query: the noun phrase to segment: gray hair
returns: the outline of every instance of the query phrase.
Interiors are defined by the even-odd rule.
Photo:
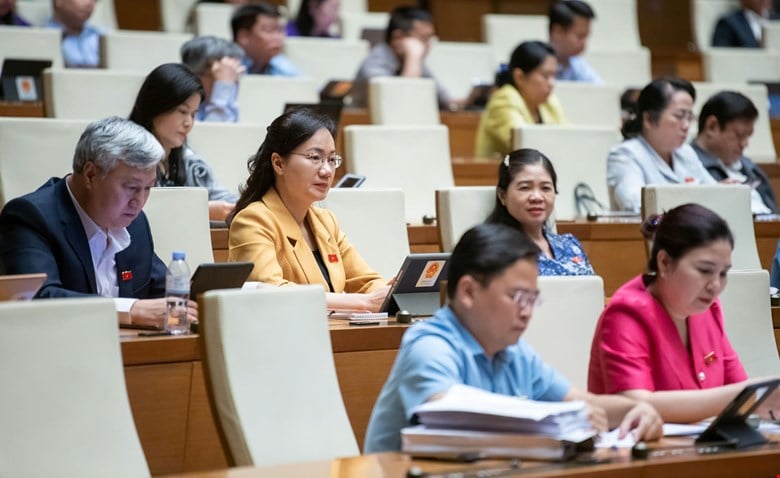
[[[201,75],[207,72],[213,62],[219,60],[224,57],[230,57],[239,59],[244,56],[244,51],[240,46],[231,41],[213,36],[200,36],[190,40],[183,44],[180,51],[182,63],[189,67],[196,75]]]
[[[154,136],[143,127],[131,121],[115,116],[95,121],[89,124],[81,135],[76,147],[73,160],[73,173],[81,173],[86,163],[91,162],[97,166],[105,173],[112,171],[120,161],[131,167],[146,169],[154,167],[165,157],[164,149]]]

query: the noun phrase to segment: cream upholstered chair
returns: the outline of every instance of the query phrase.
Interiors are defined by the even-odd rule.
[[[44,101],[47,116],[66,119],[85,119],[94,120],[114,115],[127,118],[130,114],[136,97],[147,71],[112,70],[102,70],[51,68],[45,70],[43,75],[44,89]]]
[[[62,33],[56,29],[12,26],[0,26],[0,66],[6,58],[22,58],[38,60],[51,60],[54,67],[63,67],[63,60],[60,45]]]
[[[344,11],[345,5],[342,1],[340,14],[341,34],[342,38],[346,40],[361,40],[363,28],[384,30],[388,24],[390,15],[386,12],[348,12]]]
[[[410,251],[405,219],[404,193],[399,189],[332,188],[325,199],[319,205],[331,210],[335,215],[342,231],[344,231],[349,241],[372,268],[388,280],[397,274],[402,263]]]
[[[170,62],[177,63],[181,61],[180,50],[182,45],[192,38],[192,34],[183,34],[161,32],[135,31],[122,30],[122,31],[109,32],[101,37],[101,50],[102,64],[105,68],[121,70],[138,70],[146,74],[161,64]]]
[[[756,377],[780,374],[780,360],[774,338],[769,292],[769,273],[765,270],[743,271],[729,271],[727,285],[720,297],[723,310],[726,333],[732,346],[737,352],[749,376]]]
[[[717,21],[721,16],[731,11],[740,7],[740,0],[691,0],[691,18],[698,48],[701,51],[711,48],[712,38]]]
[[[208,193],[205,188],[193,187],[153,187],[143,210],[149,221],[156,255],[166,264],[170,261],[173,251],[184,251],[191,275],[200,263],[214,263],[209,225],[208,204]]]
[[[721,47],[705,50],[702,54],[702,66],[704,79],[709,82],[732,83],[755,81],[761,81],[774,82],[780,75],[780,51],[759,49],[741,48],[725,48]]]
[[[758,254],[750,205],[750,186],[742,185],[656,185],[644,187],[642,193],[643,217],[663,212],[686,203],[695,203],[705,206],[720,215],[728,224],[734,236],[735,246],[732,255],[732,270],[759,270],[761,266]]]
[[[496,186],[470,186],[468,187],[456,187],[436,190],[436,215],[439,227],[440,244],[443,251],[450,252],[458,242],[463,233],[473,226],[484,222],[494,207],[496,198]]]
[[[232,33],[230,21],[235,6],[231,4],[205,3],[198,3],[195,7],[195,25],[196,31],[199,36],[204,36],[209,35],[232,40]]]
[[[434,125],[440,123],[435,81],[429,78],[377,77],[369,78],[368,94],[368,105],[372,124],[385,125]]]
[[[166,32],[181,33],[186,31],[188,17],[192,9],[196,4],[198,0],[159,0],[160,13],[162,24],[162,30]]]
[[[614,0],[588,0],[588,4],[595,10],[596,17],[591,23],[591,34],[588,40],[588,49],[593,51],[626,50],[634,51],[643,48],[640,40],[636,1]]]
[[[591,65],[598,73],[606,84],[614,85],[620,88],[627,88],[631,87],[642,88],[652,80],[651,61],[650,49],[642,47],[636,49],[618,50],[601,50],[587,49],[584,56]]]
[[[754,131],[744,152],[745,156],[756,162],[763,163],[774,163],[777,157],[772,135],[770,118],[768,112],[769,99],[766,85],[762,84],[694,82],[694,86],[696,90],[696,99],[693,110],[699,114],[703,105],[710,97],[719,92],[727,90],[736,91],[748,97],[759,111],[759,115],[754,125]],[[689,139],[695,137],[698,131],[698,123],[694,122],[689,129]]]
[[[528,125],[513,129],[513,148],[534,148],[544,153],[550,160],[558,173],[558,193],[555,206],[555,215],[558,220],[570,220],[578,215],[575,193],[576,186],[580,183],[585,183],[591,188],[596,199],[608,208],[609,202],[606,175],[606,159],[610,148],[620,141],[620,135],[617,128],[574,126]]]
[[[2,192],[2,203],[35,190],[51,177],[62,177],[71,171],[74,151],[77,143],[88,122],[84,120],[63,120],[39,118],[0,118],[0,192]]]
[[[555,94],[559,99],[568,119],[573,125],[596,126],[615,128],[621,126],[621,118],[620,97],[623,90],[613,85],[597,85],[585,82],[563,81],[555,81]],[[599,105],[595,109],[594,105]]]
[[[314,79],[319,87],[324,86],[330,79],[346,79],[351,80],[355,75],[362,61],[367,55],[369,51],[369,43],[364,40],[338,40],[326,38],[294,37],[287,37],[285,41],[284,52],[304,75]]]
[[[763,28],[762,42],[765,49],[778,51],[780,49],[780,22],[775,21],[765,22]]]
[[[512,52],[521,42],[528,40],[541,40],[546,41],[548,37],[548,19],[546,15],[485,14],[482,18],[483,41],[489,45],[493,53],[492,63],[497,66],[502,63],[508,63]]]
[[[294,287],[272,288],[250,291],[211,291],[204,294],[201,302],[202,326],[206,368],[209,378],[212,403],[235,466],[269,466],[277,464],[329,459],[357,455],[359,451],[342,399],[336,374],[327,321],[324,288],[315,285]]]
[[[447,127],[441,125],[429,126],[399,126],[351,125],[344,129],[348,172],[364,175],[368,177],[362,187],[375,188],[400,188],[404,191],[406,214],[406,221],[413,224],[420,224],[424,215],[435,215],[435,190],[454,186]]]
[[[72,298],[0,303],[0,359],[6,365],[0,368],[0,383],[4,384],[0,399],[0,476],[81,476],[144,477],[150,474],[132,416],[125,384],[115,308],[112,300],[105,298]]]
[[[466,98],[470,92],[475,83],[484,84],[493,84],[496,68],[491,55],[490,46],[483,43],[461,42],[449,42],[439,41],[432,44],[431,49],[426,59],[426,64],[436,79],[448,92],[454,98]],[[467,69],[463,65],[468,65]]]
[[[604,289],[602,277],[597,276],[539,276],[538,286],[542,303],[535,310],[523,337],[540,355],[543,360],[558,371],[575,385],[583,389],[587,389],[587,377],[591,343],[598,319],[604,307]]]
[[[277,117],[283,113],[287,103],[319,103],[318,86],[316,81],[310,78],[296,78],[262,75],[246,75],[242,77],[237,102],[239,110],[239,123],[253,123],[262,126],[263,136],[267,126]]]
[[[188,145],[202,158],[206,161],[211,168],[218,183],[229,190],[238,193],[240,186],[248,179],[248,170],[247,163],[250,157],[254,155],[265,138],[266,126],[258,124],[238,124],[211,122],[196,122],[191,132],[188,136]]]

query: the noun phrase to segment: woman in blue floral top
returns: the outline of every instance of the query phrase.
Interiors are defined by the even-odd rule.
[[[549,159],[542,153],[534,149],[520,149],[507,154],[499,167],[499,177],[496,193],[496,205],[486,222],[506,224],[522,231],[540,247],[541,251],[538,264],[540,275],[593,275],[594,271],[578,240],[571,234],[558,235],[548,231],[545,225],[553,210],[557,191],[557,175]]]

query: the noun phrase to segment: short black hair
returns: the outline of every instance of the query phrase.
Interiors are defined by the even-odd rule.
[[[448,269],[447,280],[447,292],[450,299],[454,298],[459,280],[465,275],[470,275],[479,281],[483,286],[487,286],[493,278],[499,275],[519,260],[526,260],[538,263],[539,247],[517,229],[501,224],[494,224],[484,223],[473,227],[464,233],[451,253]]]
[[[496,75],[496,86],[500,87],[509,83],[514,84],[512,72],[516,68],[518,68],[527,74],[538,67],[549,57],[555,57],[555,51],[551,45],[542,41],[533,40],[523,42],[516,47],[511,54],[507,68]]]
[[[549,29],[551,32],[553,25],[559,25],[565,29],[570,28],[574,22],[574,17],[581,17],[590,20],[595,18],[595,12],[588,4],[580,0],[559,0],[551,5],[548,15],[549,21]]]
[[[642,132],[644,125],[644,116],[646,112],[651,123],[657,122],[662,112],[666,109],[670,102],[673,95],[679,91],[684,91],[688,93],[695,102],[696,95],[695,88],[689,81],[681,78],[669,76],[657,79],[645,86],[640,93],[636,103],[633,117],[624,123],[621,132],[625,138],[631,138],[636,136]]]
[[[739,92],[733,91],[722,91],[709,98],[702,108],[699,117],[698,131],[701,132],[704,130],[707,118],[711,116],[715,116],[721,129],[725,128],[728,123],[735,120],[744,120],[755,121],[759,114],[758,110],[749,98]]]
[[[413,21],[419,21],[433,24],[433,16],[426,10],[418,7],[410,6],[400,6],[391,11],[390,19],[385,34],[385,41],[389,44],[392,38],[392,34],[395,30],[399,30],[404,33],[409,33],[413,28]]]
[[[277,18],[282,17],[279,9],[274,5],[264,2],[258,2],[245,5],[235,10],[231,17],[231,27],[233,35],[233,41],[236,41],[238,32],[242,30],[252,30],[258,16],[262,15]]]

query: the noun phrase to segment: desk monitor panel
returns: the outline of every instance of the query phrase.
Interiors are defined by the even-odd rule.
[[[251,272],[254,266],[252,262],[230,262],[226,263],[208,263],[200,264],[191,279],[190,294],[191,299],[196,300],[200,294],[210,290],[219,289],[241,288]]]
[[[6,275],[0,277],[0,301],[4,301],[31,300],[43,284],[47,276],[45,273],[36,273],[32,274]]]
[[[0,97],[7,101],[40,101],[42,98],[42,71],[52,65],[52,61],[48,60],[39,60],[17,59],[6,58],[3,62],[2,69],[0,75]]]
[[[381,307],[379,312],[386,312],[390,315],[394,315],[400,310],[405,310],[414,315],[432,315],[440,306],[440,280],[446,279],[450,253],[430,253],[428,254],[409,254],[403,264],[389,293]]]

